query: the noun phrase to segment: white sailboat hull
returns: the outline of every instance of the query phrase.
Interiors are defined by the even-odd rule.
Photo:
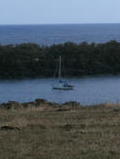
[[[63,83],[59,83],[55,85],[54,84],[53,89],[60,90],[73,90],[74,88],[74,86],[70,85],[66,85]]]
[[[53,89],[58,90],[73,90],[75,88],[73,87],[53,87]]]

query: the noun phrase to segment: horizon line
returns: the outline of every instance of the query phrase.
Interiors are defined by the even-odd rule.
[[[12,23],[14,24],[0,24],[1,26],[8,25],[79,25],[92,24],[120,24],[120,22],[109,22],[103,23],[105,22],[100,22],[94,23],[95,22],[91,23],[37,23],[31,24],[33,23],[19,24],[20,23],[16,24]]]

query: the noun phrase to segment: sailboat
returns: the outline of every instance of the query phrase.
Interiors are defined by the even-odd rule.
[[[53,89],[60,90],[73,90],[74,88],[74,86],[70,84],[65,80],[62,80],[61,71],[61,65],[62,59],[61,61],[61,56],[59,56],[59,66],[58,75],[58,79],[57,83],[53,86]]]

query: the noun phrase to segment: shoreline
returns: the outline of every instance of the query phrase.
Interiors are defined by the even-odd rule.
[[[120,107],[120,103],[103,103],[99,104],[87,105],[80,104],[80,103],[75,101],[71,101],[60,104],[55,102],[51,102],[47,100],[40,98],[39,99],[35,99],[34,101],[27,102],[23,102],[11,101],[5,102],[0,104],[0,108],[9,109],[7,110],[12,109],[19,109],[34,108],[41,108],[41,110],[49,110],[47,111],[51,110],[56,111],[62,110],[60,111],[65,110],[79,109],[82,108],[89,108],[104,107],[102,108],[107,107]]]

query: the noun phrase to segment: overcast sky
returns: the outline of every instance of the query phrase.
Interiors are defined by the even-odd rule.
[[[120,0],[0,0],[0,24],[45,24],[64,23],[120,23]]]

